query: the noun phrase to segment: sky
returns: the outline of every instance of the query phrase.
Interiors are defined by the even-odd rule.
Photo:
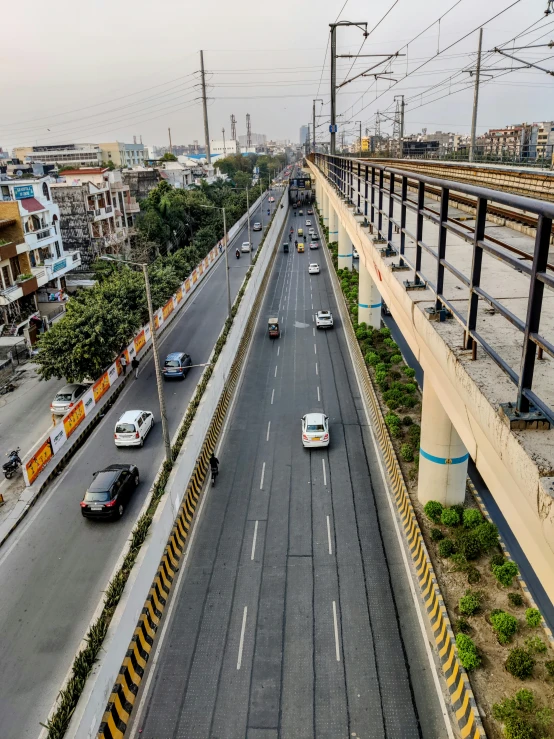
[[[554,70],[554,49],[540,48],[512,51],[513,46],[547,43],[554,38],[554,15],[544,16],[548,0],[368,0],[282,0],[278,3],[261,3],[250,0],[187,2],[180,0],[70,0],[20,0],[3,6],[1,17],[4,32],[0,49],[0,147],[7,151],[18,145],[121,141],[132,143],[134,134],[146,144],[166,146],[170,127],[173,145],[204,141],[198,52],[202,47],[206,72],[210,139],[230,138],[230,114],[236,115],[238,135],[246,133],[246,114],[250,112],[252,132],[267,134],[270,139],[299,141],[299,127],[312,121],[313,99],[322,99],[316,104],[318,140],[328,140],[330,84],[329,24],[337,20],[367,23],[368,38],[356,27],[337,29],[337,54],[399,54],[389,62],[384,57],[337,58],[338,84],[380,62],[374,71],[386,74],[379,78],[361,77],[340,88],[337,95],[338,129],[351,141],[360,129],[375,132],[376,112],[381,111],[381,131],[391,133],[396,95],[405,95],[405,133],[444,131],[470,132],[474,82],[468,71],[475,68],[479,26],[483,24],[483,82],[480,93],[477,133],[516,122],[554,120],[554,78],[538,70],[509,71],[520,64],[493,52],[494,47]]]

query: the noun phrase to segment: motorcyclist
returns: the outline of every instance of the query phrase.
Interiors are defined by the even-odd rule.
[[[306,235],[303,236],[304,243],[306,243]]]
[[[213,452],[212,453],[210,459],[210,465],[212,476],[213,481],[215,482],[215,478],[217,477],[218,473],[219,461],[215,456]]]
[[[298,245],[298,241],[296,240],[295,240],[295,247],[296,249]]]
[[[235,254],[236,254],[236,258],[240,258],[240,252],[238,248],[237,247]]]

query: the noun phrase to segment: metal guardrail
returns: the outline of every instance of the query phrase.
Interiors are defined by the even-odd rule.
[[[435,294],[435,311],[447,309],[464,328],[464,348],[473,350],[473,359],[478,344],[517,387],[516,413],[523,415],[538,411],[554,425],[554,411],[533,392],[533,380],[538,347],[540,357],[544,351],[554,358],[554,344],[540,334],[541,314],[545,286],[554,289],[554,274],[548,270],[548,256],[554,211],[554,204],[509,193],[422,175],[412,170],[408,171],[344,157],[314,154],[313,161],[346,200],[357,208],[357,212],[376,228],[378,237],[393,255],[398,253],[393,242],[393,228],[399,233],[399,261],[413,270],[413,281],[405,281],[405,289],[425,287]],[[499,247],[484,235],[488,203],[499,203],[517,211],[532,213],[538,217],[532,261],[523,262]],[[529,286],[526,319],[522,320],[507,307],[481,287],[483,253],[487,253],[515,270],[529,277]],[[505,361],[477,329],[477,319],[480,299],[485,301],[524,336],[519,374]],[[451,190],[469,195],[476,199],[476,222],[473,235],[448,219],[449,194]],[[447,233],[453,234],[472,246],[471,274],[466,275],[447,260]],[[443,293],[445,269],[468,289],[468,312],[463,316]],[[426,186],[440,189],[440,203],[438,216],[424,207]],[[423,221],[429,221],[438,226],[437,245],[431,246],[423,241]],[[422,252],[429,254],[435,261],[436,271],[432,278],[422,272]],[[415,242],[415,262],[405,255],[406,235]],[[416,233],[411,233],[406,226],[407,210],[416,214]],[[408,180],[417,181],[417,200],[408,199]],[[394,203],[400,206],[400,220],[395,219]],[[385,195],[389,201],[386,212],[383,205]],[[385,171],[389,179],[385,186]]]

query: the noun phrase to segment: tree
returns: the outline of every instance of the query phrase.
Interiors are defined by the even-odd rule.
[[[175,162],[173,161],[178,161],[176,156],[170,152],[166,152],[161,158],[161,161],[170,161]]]
[[[233,177],[233,180],[236,187],[245,188],[252,185],[252,175],[242,171],[237,171]]]

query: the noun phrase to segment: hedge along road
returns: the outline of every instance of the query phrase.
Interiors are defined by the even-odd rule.
[[[36,739],[60,688],[87,627],[164,456],[164,451],[152,353],[140,365],[138,380],[132,379],[105,418],[59,478],[38,502],[21,526],[0,551],[0,738],[5,739]],[[206,362],[227,316],[227,302],[224,259],[220,259],[197,293],[184,308],[160,341],[161,360],[170,352],[180,350],[190,354],[194,364]],[[122,519],[116,522],[92,522],[82,519],[79,503],[94,471],[113,463],[136,463],[142,479]],[[114,424],[121,413],[130,409],[152,410],[156,423],[141,449],[116,449],[113,439]],[[203,370],[198,367],[192,369],[185,380],[168,382],[164,385],[170,434],[175,433]],[[232,299],[236,296],[250,263],[248,253],[235,260],[234,249],[248,238],[246,225],[237,235],[230,247],[229,258]],[[261,240],[262,232],[251,232],[255,249]]]

